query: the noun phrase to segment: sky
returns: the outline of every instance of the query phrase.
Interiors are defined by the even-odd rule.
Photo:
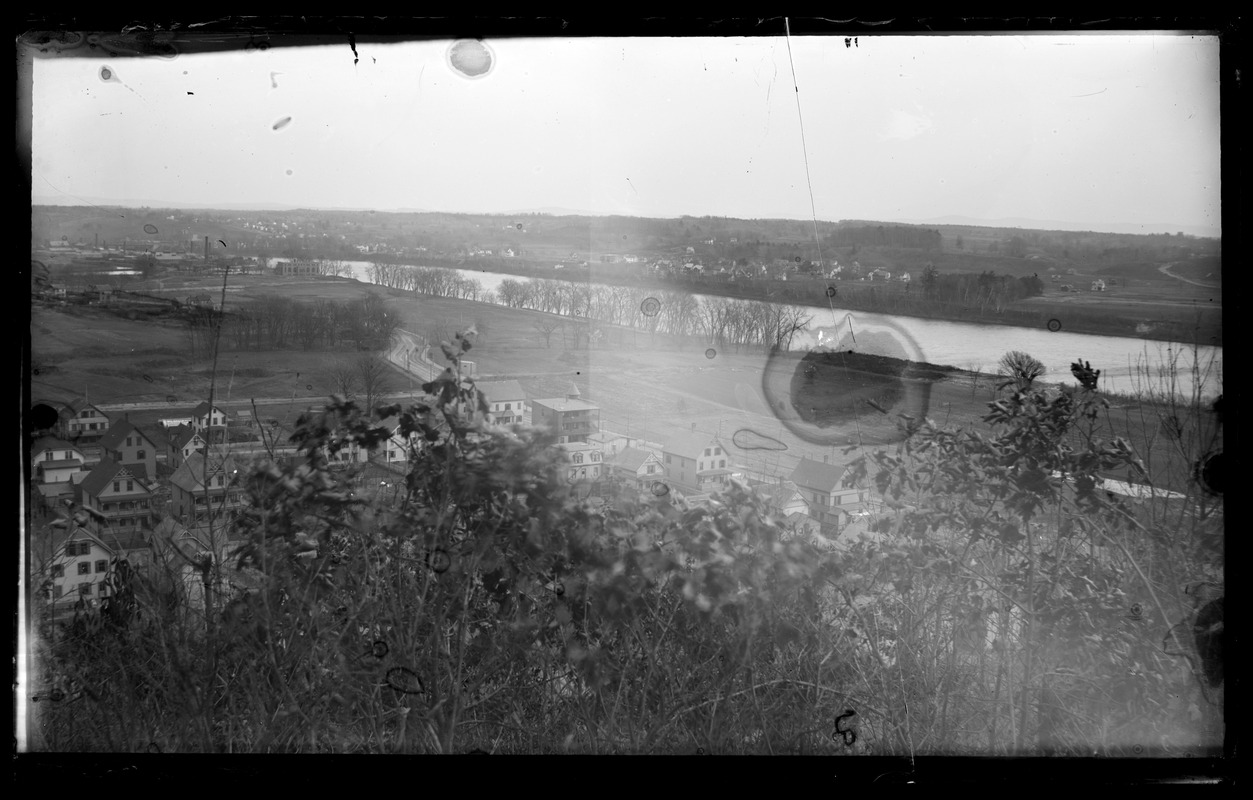
[[[1101,33],[1096,35],[860,36],[848,47],[843,37],[505,39],[455,45],[453,40],[356,45],[286,48],[152,58],[36,57],[32,77],[32,202],[262,206],[501,213],[544,209],[668,218],[682,215],[927,221],[947,217],[1067,221],[1096,230],[1115,223],[1160,224],[1220,231],[1219,44],[1216,36]]]

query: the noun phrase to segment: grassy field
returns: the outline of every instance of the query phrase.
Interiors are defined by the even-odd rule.
[[[868,375],[825,364],[813,383],[805,382],[803,354],[708,352],[705,343],[638,334],[611,335],[607,346],[569,351],[559,330],[547,345],[533,323],[550,315],[464,300],[418,296],[346,280],[246,276],[229,280],[226,308],[272,293],[304,300],[349,300],[371,292],[384,295],[407,331],[444,338],[472,324],[481,332],[471,357],[481,378],[517,378],[531,398],[564,396],[572,381],[584,398],[602,406],[602,427],[659,442],[682,430],[721,435],[739,464],[762,472],[789,473],[802,456],[847,464],[861,448],[885,445],[899,438],[893,419],[865,403]],[[208,397],[212,360],[189,358],[181,322],[131,320],[103,307],[37,307],[32,308],[32,400],[64,401],[87,394],[94,403],[160,403],[172,410],[187,409]],[[249,398],[270,399],[268,416],[290,421],[305,408],[318,405],[336,389],[330,373],[337,364],[360,355],[356,350],[223,351],[219,355],[215,396],[233,412],[245,412]],[[886,409],[986,431],[982,418],[995,394],[994,380],[955,370],[914,370],[882,395]],[[1161,433],[1160,413],[1137,404],[1118,400],[1106,419],[1109,434],[1124,436],[1149,456],[1183,474],[1173,442]],[[167,279],[149,291],[180,296],[213,289],[211,279]],[[731,443],[738,430],[741,442],[769,436],[787,449],[740,448]],[[409,391],[414,381],[396,369],[390,388]],[[1207,420],[1181,419],[1181,424],[1198,430]],[[150,409],[134,413],[159,417],[163,412]],[[826,415],[806,413],[806,409],[826,409]]]

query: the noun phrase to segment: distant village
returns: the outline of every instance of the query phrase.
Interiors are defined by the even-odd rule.
[[[126,412],[108,412],[84,398],[61,405],[54,425],[36,431],[31,451],[35,534],[32,538],[32,570],[40,579],[46,614],[54,620],[105,600],[112,590],[111,575],[119,569],[153,569],[179,577],[188,602],[203,603],[201,573],[206,558],[221,564],[239,543],[231,520],[250,503],[241,480],[261,456],[299,460],[290,446],[271,452],[227,435],[239,423],[226,411],[205,401],[190,409],[172,409],[154,425],[132,424]],[[692,431],[657,442],[603,428],[598,405],[582,397],[573,382],[564,397],[529,398],[517,380],[477,382],[490,407],[489,421],[503,427],[526,423],[545,427],[558,438],[553,447],[563,454],[567,479],[592,506],[608,506],[628,496],[663,500],[687,508],[711,504],[736,480],[753,490],[789,537],[797,536],[832,549],[869,530],[869,517],[880,508],[866,489],[844,486],[845,468],[805,458],[787,477],[761,474],[735,464],[722,438]],[[391,430],[391,436],[369,452],[353,444],[326,455],[332,470],[349,470],[355,491],[384,499],[403,479],[416,439],[405,440],[396,417],[375,423]],[[241,575],[232,591],[252,589]]]

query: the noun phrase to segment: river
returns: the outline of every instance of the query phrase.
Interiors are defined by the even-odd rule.
[[[1066,332],[1063,319],[1056,322],[1056,330],[980,324],[847,311],[832,303],[827,309],[805,306],[799,308],[813,317],[808,330],[794,338],[792,349],[824,347],[890,355],[928,363],[993,373],[1002,354],[1014,350],[1026,352],[1044,364],[1047,370],[1041,381],[1074,383],[1069,366],[1080,358],[1101,370],[1101,388],[1116,392],[1162,391],[1169,364],[1176,364],[1175,394],[1189,397],[1194,385],[1194,355],[1204,398],[1213,398],[1222,392],[1222,348],[1130,338]],[[492,272],[456,269],[461,276],[479,281],[485,289],[496,291],[504,279],[527,281],[531,278]],[[354,279],[370,284],[368,261],[347,261]],[[694,297],[703,302],[708,296],[698,294]]]

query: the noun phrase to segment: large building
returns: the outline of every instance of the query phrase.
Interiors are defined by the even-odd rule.
[[[125,419],[111,427],[99,443],[105,456],[123,465],[142,465],[147,476],[155,476],[159,452],[164,448],[159,447],[155,440]]]
[[[82,445],[94,445],[101,439],[110,427],[109,417],[93,405],[84,400],[75,400],[64,405],[59,413],[58,432],[60,438]]]
[[[223,455],[214,448],[207,451],[208,465],[206,470],[206,453],[197,452],[190,454],[170,478],[170,512],[173,518],[184,525],[196,527],[208,523],[211,514],[215,521],[225,520],[241,510],[245,502],[244,491],[239,481],[241,475],[233,459],[228,455]]]
[[[532,412],[532,424],[548,427],[558,438],[558,443],[581,442],[586,443],[590,435],[600,430],[600,408],[596,404],[580,399],[578,390],[572,382],[565,398],[536,399],[531,402]]]
[[[508,425],[523,422],[523,412],[526,399],[526,395],[519,382],[514,379],[504,381],[476,382],[476,387],[482,391],[488,403],[492,418],[497,424]]]
[[[825,533],[841,530],[853,510],[863,508],[869,499],[868,489],[854,487],[844,487],[843,482],[845,467],[822,463],[803,457],[789,479],[795,484],[809,508],[809,515],[820,522]]]
[[[78,502],[95,513],[105,527],[114,532],[134,531],[149,528],[153,520],[153,503],[154,487],[144,468],[138,465],[123,465],[106,457],[76,486]]]
[[[276,264],[275,269],[276,274],[283,276],[306,276],[319,275],[323,274],[323,267],[320,262],[311,260],[292,260],[288,261],[281,261]]]
[[[716,436],[693,432],[669,437],[662,447],[662,456],[667,482],[689,493],[704,493],[718,491],[728,487],[733,470],[725,448]]]

